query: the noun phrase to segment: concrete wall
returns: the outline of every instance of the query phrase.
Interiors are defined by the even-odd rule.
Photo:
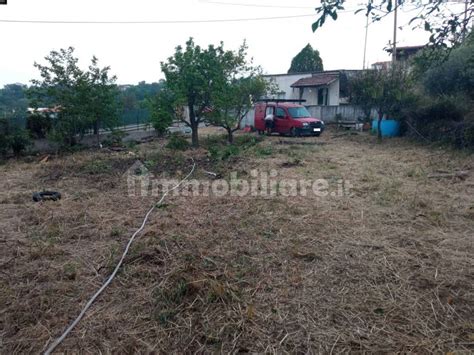
[[[326,123],[336,123],[336,115],[340,114],[343,120],[354,121],[360,118],[366,117],[363,110],[356,106],[350,105],[341,105],[337,106],[309,106],[308,109],[312,116],[313,117],[323,120]],[[374,117],[375,113],[376,112],[372,112],[370,117]]]

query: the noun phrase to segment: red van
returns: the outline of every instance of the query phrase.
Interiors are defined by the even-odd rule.
[[[274,126],[272,131],[282,135],[301,136],[305,135],[318,136],[324,131],[324,121],[311,117],[309,112],[301,103],[305,100],[286,100],[277,99],[273,100],[266,100],[256,103],[255,110],[254,127],[262,135],[266,130],[265,121],[265,117],[270,114],[274,114]]]

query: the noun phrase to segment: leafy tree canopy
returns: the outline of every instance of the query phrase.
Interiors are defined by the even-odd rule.
[[[4,116],[7,115],[24,115],[28,106],[28,99],[26,96],[26,92],[27,88],[26,85],[18,84],[6,84],[0,91],[0,115]]]
[[[240,67],[234,74],[213,96],[213,101],[212,111],[206,114],[207,121],[216,126],[223,127],[227,132],[228,142],[233,144],[233,133],[240,128],[240,124],[252,107],[255,101],[266,95],[269,88],[269,83],[261,76],[258,68],[248,68]]]
[[[115,83],[116,77],[110,75],[110,67],[99,68],[97,57],[92,57],[91,64],[86,72],[78,67],[78,59],[74,55],[74,48],[70,47],[56,51],[51,51],[49,55],[45,57],[46,64],[34,64],[40,73],[41,80],[32,80],[32,86],[29,91],[33,107],[48,106],[54,105],[59,108],[58,118],[54,125],[54,137],[62,143],[75,144],[77,134],[80,138],[86,130],[94,127],[96,134],[101,124],[108,127],[113,126],[116,119],[117,89]]]
[[[395,8],[418,11],[413,11],[414,15],[408,25],[414,27],[420,27],[429,32],[430,36],[429,42],[433,45],[446,47],[461,42],[466,33],[473,14],[473,0],[467,0],[468,6],[466,12],[464,7],[454,10],[448,10],[447,7],[452,5],[453,1],[439,0],[423,1],[401,0],[371,0],[366,2],[366,5],[359,5],[355,13],[363,12],[374,21],[379,21],[384,17],[393,12]],[[321,5],[315,9],[319,17],[312,25],[313,32],[323,25],[329,17],[334,20],[337,20],[339,12],[344,10],[348,7],[353,8],[355,2],[346,0],[321,0]]]
[[[222,88],[223,84],[236,69],[241,66],[245,59],[245,44],[237,52],[225,50],[222,41],[219,46],[209,45],[207,49],[195,44],[191,37],[186,43],[185,47],[178,46],[173,56],[166,61],[161,63],[161,67],[166,79],[166,86],[169,91],[169,97],[173,97],[172,107],[176,108],[182,106],[187,108],[189,118],[182,118],[187,116],[180,115],[174,118],[182,121],[192,129],[192,142],[194,147],[199,146],[198,133],[199,124],[204,118],[204,113],[212,104],[212,99],[215,93]]]
[[[363,72],[353,79],[351,84],[352,88],[351,99],[351,103],[361,106],[364,110],[373,108],[377,111],[378,117],[378,137],[381,138],[380,123],[384,115],[396,116],[399,111],[405,106],[412,95],[409,91],[411,82],[408,75],[407,71],[400,67],[396,66],[388,70],[369,70]]]
[[[313,49],[311,45],[307,44],[293,59],[288,73],[314,72],[319,71],[323,71],[323,63],[318,50]]]
[[[422,77],[422,83],[428,94],[435,96],[440,96],[455,95],[459,94],[474,100],[474,36],[472,33],[462,45],[452,50],[450,56],[444,61],[432,63]]]
[[[161,90],[156,94],[154,98],[149,100],[148,104],[151,114],[151,121],[158,134],[162,135],[166,133],[168,128],[172,123],[174,121],[186,121],[184,107],[171,90],[167,88],[166,84],[163,84]]]

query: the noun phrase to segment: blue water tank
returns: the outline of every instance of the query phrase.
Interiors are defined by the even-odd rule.
[[[399,122],[395,120],[382,120],[381,123],[381,132],[383,137],[395,137],[400,135],[400,122]],[[376,134],[377,134],[377,132],[378,120],[376,119],[372,121],[372,132]]]

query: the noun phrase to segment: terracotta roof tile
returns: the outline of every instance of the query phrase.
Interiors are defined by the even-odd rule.
[[[312,76],[300,79],[291,85],[291,87],[307,87],[318,86],[327,85],[331,83],[337,79],[339,75],[323,74],[316,74]]]

